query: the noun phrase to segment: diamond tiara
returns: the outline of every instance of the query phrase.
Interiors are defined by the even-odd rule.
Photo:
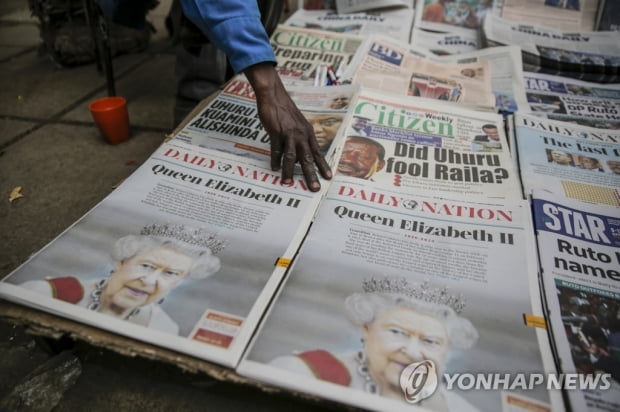
[[[424,281],[420,284],[416,285],[412,285],[404,278],[391,278],[385,277],[381,279],[372,277],[368,280],[364,280],[362,286],[365,293],[381,293],[403,295],[414,299],[436,304],[446,305],[453,309],[458,315],[464,310],[466,302],[461,294],[457,295],[448,294],[448,290],[446,286],[442,288],[437,288],[430,286],[428,281]]]
[[[203,248],[209,248],[214,255],[218,253],[227,246],[227,241],[218,239],[215,234],[201,228],[189,228],[179,224],[152,224],[142,228],[140,235],[151,236],[174,239],[185,243],[191,245]]]

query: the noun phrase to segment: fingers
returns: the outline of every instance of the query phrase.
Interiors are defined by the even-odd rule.
[[[295,150],[290,148],[285,148],[285,152],[282,157],[282,181],[284,184],[288,184],[292,182],[294,172],[294,168],[297,157]]]
[[[271,169],[274,171],[279,171],[281,166],[282,160],[282,151],[280,150],[273,150],[272,148],[271,153]]]
[[[309,189],[314,192],[319,191],[321,186],[319,181],[314,164],[315,160],[314,156],[311,153],[307,152],[300,160],[300,163],[304,177]]]

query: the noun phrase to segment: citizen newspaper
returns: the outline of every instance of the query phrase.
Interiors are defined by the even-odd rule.
[[[566,391],[572,411],[610,412],[620,410],[620,322],[618,316],[620,309],[620,208],[606,205],[595,205],[536,191],[532,200],[547,318],[551,334],[551,339],[560,372],[564,374],[578,374],[580,381],[595,386],[587,389]]]
[[[411,191],[432,189],[446,192],[500,198],[521,199],[521,193],[503,128],[502,116],[493,113],[467,110],[461,106],[433,100],[394,95],[362,87],[352,109],[350,122],[344,130],[345,136],[336,173],[349,178],[369,180],[390,188]]]
[[[315,79],[321,77],[321,67],[331,68],[335,71],[342,69],[349,65],[364,36],[326,31],[308,29],[279,25],[271,36],[270,40],[277,60],[277,69],[284,83],[288,85],[315,85]],[[325,81],[318,86],[326,85]]]
[[[3,298],[140,340],[231,367],[236,365],[269,301],[285,273],[288,261],[294,257],[322,195],[308,191],[302,178],[297,176],[291,185],[282,185],[280,174],[237,157],[173,141],[164,144],[134,173],[106,198],[58,237],[0,282],[0,294]]]
[[[519,166],[524,193],[528,197],[533,189],[540,189],[558,195],[590,202],[615,206],[620,205],[620,144],[611,141],[618,141],[618,132],[578,126],[574,127],[566,122],[556,122],[535,117],[515,114],[515,132]]]

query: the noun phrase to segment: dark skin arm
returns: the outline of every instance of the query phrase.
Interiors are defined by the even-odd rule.
[[[285,89],[272,63],[264,62],[245,68],[244,73],[255,91],[259,117],[263,126],[270,137],[271,145],[271,168],[275,171],[282,169],[282,183],[287,184],[292,182],[295,163],[299,162],[301,166],[305,180],[310,190],[314,192],[320,190],[320,184],[316,170],[326,179],[331,179],[332,175],[330,168],[319,149],[312,127],[294,103]]]

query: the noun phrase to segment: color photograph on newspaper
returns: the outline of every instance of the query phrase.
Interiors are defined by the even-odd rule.
[[[255,325],[248,318],[272,276],[283,276],[284,269],[273,266],[279,257],[292,256],[305,231],[303,224],[316,207],[313,194],[301,186],[286,188],[280,185],[278,173],[261,169],[224,154],[179,144],[169,144],[163,146],[136,172],[106,199],[0,283],[0,291],[5,298],[19,298],[26,304],[54,311],[64,316],[156,344],[179,350],[220,363],[234,365]]]
[[[530,276],[536,273],[527,203],[489,204],[431,198],[423,195],[405,196],[336,178],[282,289],[239,369],[241,374],[372,410],[405,410],[413,405],[405,399],[403,378],[408,366],[416,362],[430,360],[438,377],[434,395],[415,404],[431,410],[470,411],[501,411],[502,390],[459,390],[450,377],[465,373],[473,381],[478,374],[544,371],[536,330],[523,324],[523,314],[533,312],[531,298],[538,300],[538,291],[531,293]],[[546,390],[538,388],[532,391],[504,391],[518,396],[527,395],[545,403],[549,401]]]

